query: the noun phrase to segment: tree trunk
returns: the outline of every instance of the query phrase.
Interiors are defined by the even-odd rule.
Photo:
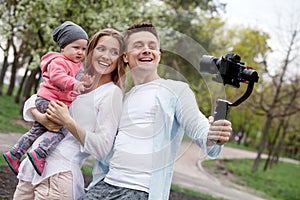
[[[3,92],[3,88],[5,75],[8,67],[8,56],[4,56],[3,64],[0,75],[0,96],[2,96]]]
[[[11,78],[8,90],[7,89],[7,94],[8,96],[12,96],[13,94],[13,93],[15,86],[16,76],[18,67],[18,63],[17,62],[19,61],[14,61],[12,66],[11,77]],[[15,58],[16,60],[19,58]]]
[[[267,171],[268,167],[272,168],[271,167],[271,165],[269,165],[269,163],[273,154],[273,151],[275,147],[277,142],[277,138],[279,137],[280,131],[283,125],[283,120],[281,120],[280,123],[277,128],[275,135],[271,144],[272,144],[269,149],[268,156],[264,166],[263,171]]]
[[[289,122],[290,116],[287,120],[287,121],[284,126],[283,132],[280,140],[277,146],[276,146],[274,154],[272,160],[271,165],[275,162],[277,164],[278,164],[280,151],[281,151],[281,148],[284,142],[284,140],[286,136],[288,127],[289,127]]]
[[[0,96],[2,96],[3,92],[3,87],[5,75],[8,68],[8,53],[12,40],[13,39],[8,39],[7,42],[7,46],[4,51],[4,54],[3,63],[0,75]]]
[[[22,50],[21,50],[22,48],[21,47],[19,51],[18,51],[16,46],[13,42],[12,40],[11,46],[13,47],[13,53],[14,51],[13,56],[14,54],[12,67],[11,74],[11,78],[9,87],[7,93],[8,96],[12,96],[13,94],[14,89],[15,85],[16,77],[17,73],[17,69],[18,69],[20,65],[20,61],[19,60]]]
[[[269,115],[266,122],[264,131],[262,137],[259,147],[258,151],[257,156],[254,161],[254,163],[251,171],[253,172],[251,173],[255,173],[257,170],[260,162],[261,156],[262,153],[265,147],[267,135],[272,121],[273,119],[274,118]]]

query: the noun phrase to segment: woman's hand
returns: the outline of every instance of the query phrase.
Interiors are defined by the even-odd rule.
[[[46,115],[49,119],[58,123],[61,123],[64,127],[68,129],[68,130],[83,146],[85,142],[86,133],[84,129],[78,126],[74,119],[71,116],[69,112],[68,108],[63,102],[59,101],[53,102],[55,101],[51,101],[46,112]]]
[[[46,115],[48,119],[58,124],[65,125],[70,120],[71,116],[70,116],[68,108],[63,102],[59,101],[53,102],[55,101],[50,101],[50,103],[46,112]]]
[[[40,123],[50,131],[54,132],[58,132],[62,127],[63,126],[59,123],[56,123],[52,121],[47,118],[46,114],[40,112],[35,108],[31,110],[31,113],[32,115],[35,119],[37,121]]]
[[[208,134],[208,145],[213,145],[215,144],[222,145],[227,142],[229,141],[231,134],[232,131],[231,122],[227,120],[220,120],[214,121],[213,117],[211,116],[210,115],[209,120],[210,126]]]

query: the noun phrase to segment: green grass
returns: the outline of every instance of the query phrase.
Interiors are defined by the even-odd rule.
[[[204,194],[190,190],[191,189],[186,189],[181,187],[177,185],[173,185],[172,183],[171,188],[171,190],[176,191],[182,193],[188,194],[192,196],[198,197],[206,200],[223,200],[223,198],[215,198],[209,195]]]
[[[16,97],[10,96],[5,96],[5,95],[0,97],[0,132],[10,132],[23,133],[27,131],[28,130],[20,125],[13,123],[14,120],[22,119],[22,117],[20,113],[20,105],[15,103],[14,98]]]
[[[85,174],[89,176],[92,176],[92,172],[93,168],[92,166],[84,165],[83,164],[81,171],[82,169],[83,174]]]
[[[2,155],[0,157],[0,166],[8,166]]]
[[[265,160],[262,160],[261,165],[256,173],[251,173],[252,166],[253,164],[253,160],[247,159],[233,159],[229,160],[225,159],[227,160],[223,160],[226,164],[226,169],[231,172],[239,176],[237,183],[242,184],[261,192],[270,197],[277,200],[294,200],[299,199],[300,195],[299,184],[300,186],[300,166],[295,164],[285,163],[281,162],[277,165],[273,165],[273,168],[268,170],[265,173],[262,168]],[[216,161],[210,160],[204,162],[211,167],[214,167]]]
[[[257,149],[254,148],[249,146],[239,145],[237,143],[231,142],[229,142],[225,144],[227,147],[237,148],[238,149],[250,151],[255,152],[257,152]]]

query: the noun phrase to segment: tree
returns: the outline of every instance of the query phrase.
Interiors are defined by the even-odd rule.
[[[10,48],[15,46],[15,41],[14,39],[15,31],[17,27],[15,22],[16,20],[16,16],[18,1],[10,0],[2,2],[1,3],[0,7],[1,13],[1,23],[3,24],[0,28],[0,34],[4,37],[6,37],[6,43],[0,44],[2,49],[4,53],[3,64],[0,75],[0,93],[2,96],[4,78],[7,70],[9,66],[8,58],[9,56],[9,52]],[[11,78],[14,79],[15,73],[14,75],[12,71]]]
[[[261,63],[264,67],[265,76],[266,74],[270,79],[272,84],[272,89],[267,92],[263,89],[258,92],[253,105],[259,112],[258,114],[264,115],[266,119],[262,136],[259,146],[257,156],[255,160],[252,168],[252,172],[256,172],[261,159],[261,155],[265,148],[273,120],[277,118],[286,118],[299,112],[299,104],[297,104],[297,99],[299,99],[299,84],[293,84],[293,79],[287,76],[289,68],[291,68],[297,56],[299,51],[297,47],[297,41],[300,33],[298,28],[294,28],[290,33],[289,38],[289,42],[285,44],[287,47],[283,53],[283,59],[280,66],[277,67],[277,70],[273,76],[269,70],[270,68],[266,59],[263,59]],[[290,90],[284,90],[286,82],[288,82],[292,89]]]
[[[159,27],[164,27],[170,23],[170,16],[173,16],[174,11],[178,13],[175,9],[182,10],[187,15],[191,18],[197,18],[195,10],[199,5],[194,2],[181,1],[175,4],[172,1],[160,2],[163,6],[157,7],[153,1],[115,1],[105,0],[101,1],[81,0],[55,0],[48,2],[41,0],[25,0],[19,1],[7,0],[1,6],[2,17],[0,26],[2,36],[12,39],[2,49],[7,49],[7,53],[11,46],[13,50],[12,77],[14,78],[19,67],[23,66],[27,66],[27,70],[28,74],[35,71],[39,66],[36,58],[39,58],[48,51],[59,50],[51,39],[51,34],[54,28],[66,20],[71,20],[81,25],[88,33],[92,34],[102,28],[111,27],[120,30],[124,30],[130,24],[143,21],[151,21]],[[199,1],[196,3],[201,3],[200,7],[204,9],[216,10],[215,4],[210,4],[211,1]],[[173,20],[172,23],[175,27],[190,27],[186,24],[187,20]],[[14,88],[14,81],[12,80],[9,87],[8,95],[11,95]],[[26,81],[33,82],[33,80],[26,80],[35,76],[28,76],[23,79],[23,86]],[[22,87],[17,95],[16,102],[21,97]],[[29,62],[37,63],[36,67]],[[24,87],[30,91],[32,89]],[[5,71],[2,73],[4,77]]]

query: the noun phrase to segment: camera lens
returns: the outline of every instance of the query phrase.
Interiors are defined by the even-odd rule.
[[[259,76],[258,78],[258,73],[254,70],[244,69],[241,74],[242,78],[247,81],[256,82],[258,82]]]

